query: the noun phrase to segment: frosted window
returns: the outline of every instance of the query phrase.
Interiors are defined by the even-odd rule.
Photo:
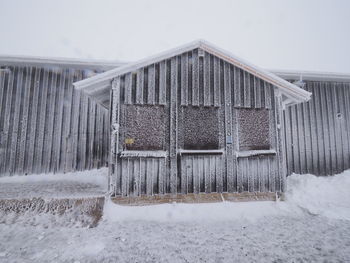
[[[265,109],[239,109],[239,146],[240,150],[255,150],[268,149],[270,148],[269,127],[269,110]]]
[[[189,106],[183,108],[183,122],[184,144],[184,149],[198,150],[211,149],[218,149],[219,143],[218,113],[217,108],[209,107],[211,108],[203,107],[193,107]]]
[[[160,106],[150,106],[126,105],[125,122],[125,137],[124,144],[126,149],[131,150],[165,150],[165,111],[164,107]]]

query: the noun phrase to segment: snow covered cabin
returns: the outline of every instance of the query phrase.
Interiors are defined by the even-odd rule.
[[[82,85],[80,91],[74,88],[72,83],[95,75],[103,77],[104,72],[126,67],[128,63],[75,59],[60,59],[14,56],[0,56],[0,176],[55,172],[65,172],[98,168],[108,165],[110,156],[110,92],[112,88],[113,74],[100,85],[95,85],[89,80],[86,86]],[[220,123],[226,125],[223,101],[225,89],[225,63],[229,65],[230,84],[241,87],[237,90],[231,90],[232,118],[239,115],[240,110],[255,108],[260,101],[260,110],[277,97],[262,99],[263,91],[269,92],[265,85],[277,86],[266,80],[264,76],[273,74],[296,85],[313,94],[309,101],[291,105],[283,95],[286,107],[283,112],[284,154],[286,161],[287,174],[296,173],[310,173],[318,175],[328,175],[338,173],[350,168],[350,74],[312,72],[267,70],[272,73],[260,70],[255,72],[264,73],[262,77],[245,69],[245,65],[252,66],[234,57],[240,63],[240,67],[221,56],[232,57],[229,53],[214,47],[218,54],[204,50],[204,57],[198,52],[199,48],[191,48],[187,45],[186,55],[176,55],[177,65],[177,78],[173,79],[181,89],[181,81],[187,81],[188,88],[178,94],[187,98],[188,107],[181,105],[182,98],[177,98],[176,107],[181,114],[194,114],[186,123],[177,111],[177,127],[182,129],[180,125],[197,125],[192,120],[201,115],[200,107],[205,108],[203,114],[212,107],[218,111]],[[140,85],[136,76],[143,82],[142,104],[136,104],[136,90],[134,86],[130,98],[134,105],[149,107],[148,102],[148,85],[149,75],[148,62],[150,66],[155,65],[155,106],[163,106],[168,113],[169,105],[159,104],[159,89],[160,71],[161,62],[153,62],[147,59],[138,71],[132,70],[132,85]],[[201,169],[200,163],[206,158],[209,171],[216,174],[227,169],[226,154],[214,154],[215,158],[205,154],[200,161],[199,154],[191,156],[185,153],[186,149],[183,141],[183,148],[178,148],[177,185],[181,180],[181,158],[186,158],[189,166],[185,171],[190,171],[195,159],[198,166],[193,167],[194,171]],[[259,177],[246,177],[251,168],[266,175],[266,171],[252,166],[247,167],[249,160],[259,159],[258,165],[272,159],[272,155],[249,156],[231,159],[236,168],[235,173],[240,175],[234,183],[240,183],[242,179],[250,178],[248,189],[252,189],[251,181]],[[209,100],[212,105],[220,99],[221,106],[203,106],[208,97],[204,97],[204,81],[207,77],[206,54],[209,54],[210,92],[214,91],[214,87],[220,86],[221,95],[210,93]],[[170,95],[171,67],[172,55],[166,52],[169,57],[164,59],[166,68],[166,100]],[[219,151],[226,151],[226,139],[230,142],[231,138],[221,134],[227,126],[221,126],[219,131]],[[238,125],[232,125],[232,148],[242,150],[236,137]],[[163,159],[141,161],[141,170],[151,163],[163,162]],[[199,74],[199,89],[192,89],[193,77]],[[232,180],[225,175],[223,179],[223,190],[227,188],[227,179]],[[198,137],[206,139],[214,130],[208,130],[208,135],[199,134]],[[215,180],[210,189],[204,185],[204,190],[214,189],[217,185]],[[179,147],[183,136],[177,131]],[[170,136],[170,127],[165,126],[166,136]],[[199,102],[193,100],[192,94],[198,94]],[[120,101],[125,99],[122,85]],[[120,154],[123,150],[123,143],[117,147]],[[242,89],[248,82],[252,89]],[[254,103],[250,108],[245,106],[248,101]],[[254,93],[260,89],[260,100]],[[216,170],[220,163],[224,170]],[[182,77],[182,72],[188,72],[187,77]],[[192,61],[198,55],[198,64]],[[198,116],[195,110],[191,112],[191,108],[198,108]],[[137,171],[138,167],[134,165],[131,171]],[[213,122],[209,117],[204,123]],[[213,154],[215,147],[209,147]],[[114,172],[110,179],[116,179]],[[211,173],[205,173],[204,180]],[[132,151],[131,146],[124,150]],[[274,185],[284,181],[275,181]],[[170,159],[166,157],[167,166]],[[90,97],[84,94],[90,92]],[[219,190],[221,182],[218,179]]]
[[[80,90],[87,94],[110,111],[110,192],[115,196],[134,196],[162,194],[215,193],[265,192],[282,193],[285,188],[285,178],[287,174],[285,160],[283,109],[289,106],[309,101],[311,93],[271,73],[261,69],[207,42],[200,40],[161,54],[102,73],[74,84]]]

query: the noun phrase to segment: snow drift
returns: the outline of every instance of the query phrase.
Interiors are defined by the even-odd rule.
[[[291,206],[296,206],[314,215],[321,215],[329,218],[350,220],[350,169],[340,174],[334,176],[318,177],[309,174],[301,175],[294,174],[288,178],[287,183],[288,189],[286,195],[286,203]]]

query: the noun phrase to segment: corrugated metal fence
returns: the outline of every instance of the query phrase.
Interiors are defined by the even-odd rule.
[[[285,120],[286,134],[285,138],[287,155],[287,162],[288,174],[294,173],[324,175],[336,174],[350,168],[350,83],[306,81],[306,85],[305,89],[313,93],[312,99],[308,102],[287,108],[285,112]]]
[[[75,90],[72,85],[73,82],[87,77],[92,72],[80,69],[54,67],[10,66],[0,72],[0,175],[40,173],[82,170],[106,166],[108,151],[108,111]]]

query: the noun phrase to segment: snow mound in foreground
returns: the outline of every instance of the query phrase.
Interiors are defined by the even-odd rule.
[[[286,195],[286,203],[290,206],[296,206],[306,211],[311,214],[320,215],[331,218],[350,220],[350,169],[340,174],[334,176],[318,177],[309,174],[301,175],[294,174],[287,179],[287,183],[288,189]]]
[[[203,204],[164,204],[148,206],[123,206],[117,205],[109,201],[105,204],[104,213],[104,220],[115,222],[126,221],[141,221],[141,220],[162,222],[183,221],[228,221],[232,220],[253,221],[266,217],[277,216],[298,216],[305,213],[317,216],[318,215],[338,219],[350,220],[350,170],[338,175],[325,177],[317,177],[313,175],[298,175],[294,174],[287,179],[288,190],[286,193],[286,201],[282,202],[259,201],[257,202],[230,202]]]

